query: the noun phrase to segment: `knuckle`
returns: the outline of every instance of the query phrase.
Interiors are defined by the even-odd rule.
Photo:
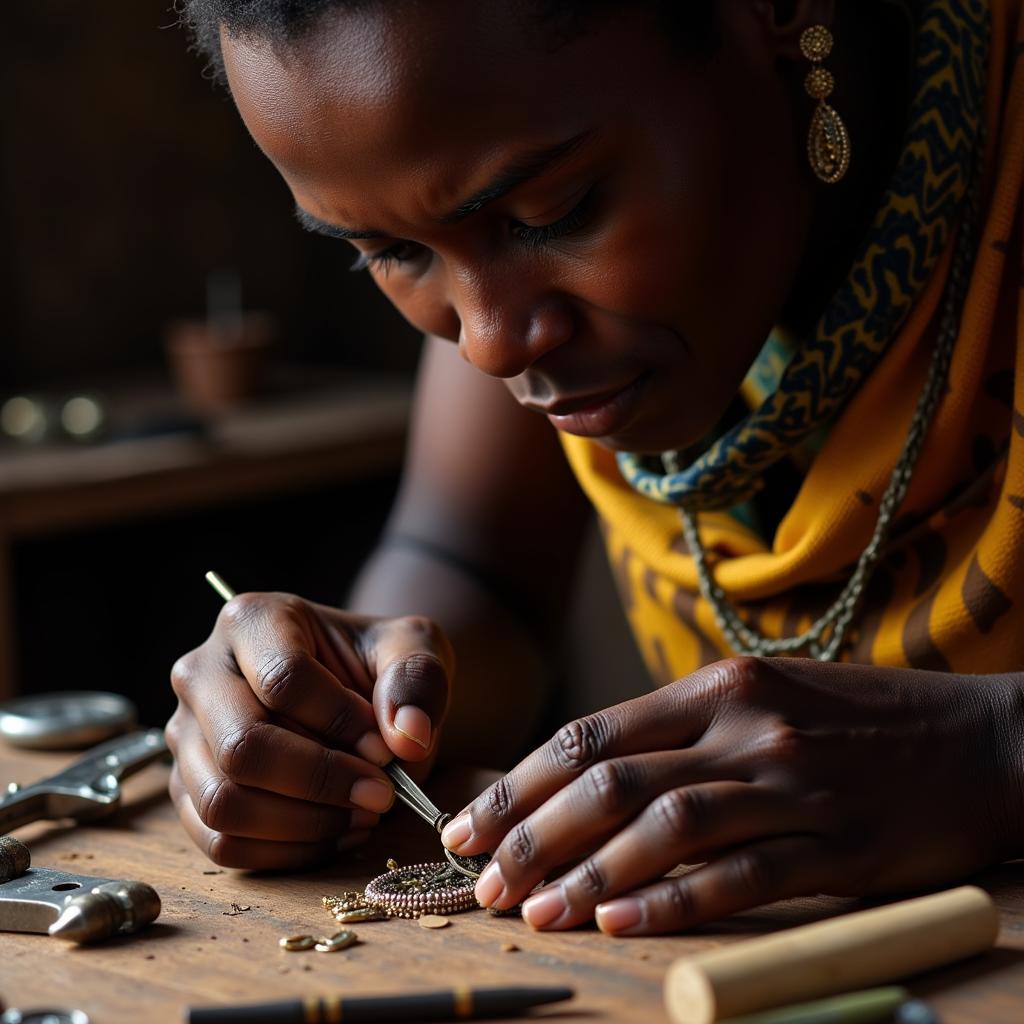
[[[536,851],[536,844],[531,830],[526,823],[520,823],[509,835],[507,845],[507,851],[512,862],[522,867],[528,865],[534,858]]]
[[[346,737],[351,729],[356,717],[353,703],[346,694],[342,692],[336,713],[325,728],[324,735],[329,738],[338,739]]]
[[[667,841],[675,843],[682,842],[694,836],[699,829],[701,821],[704,816],[701,799],[691,788],[670,790],[658,797],[651,806],[652,814],[661,833]]]
[[[509,814],[513,804],[512,793],[506,777],[502,777],[491,786],[485,797],[485,806],[488,813],[495,819],[499,821]]]
[[[551,741],[551,752],[555,762],[561,769],[572,772],[581,772],[597,761],[608,744],[610,729],[608,718],[601,714],[595,714],[571,722],[559,729]]]
[[[245,724],[223,738],[215,755],[216,764],[225,777],[235,782],[244,782],[255,777],[263,754],[263,749],[266,743],[266,723],[257,721]]]
[[[180,699],[184,699],[194,687],[198,659],[195,652],[190,652],[176,660],[171,670],[170,680],[173,691]]]
[[[768,858],[761,852],[752,849],[740,850],[734,855],[732,867],[733,884],[739,891],[760,899],[762,894],[774,892],[778,877],[778,873]]]
[[[765,729],[758,745],[759,752],[762,758],[771,763],[793,764],[801,759],[805,749],[807,738],[802,730],[783,720],[778,720],[773,722]]]
[[[333,753],[328,749],[324,748],[319,756],[315,769],[311,773],[305,799],[309,802],[315,804],[320,804],[325,796],[332,775]]]
[[[180,721],[181,710],[180,705],[168,721],[164,729],[164,735],[168,748],[176,760],[178,751],[180,744],[180,732],[181,730]]]
[[[232,785],[228,780],[218,777],[212,777],[205,782],[198,796],[196,811],[201,821],[210,829],[216,832],[224,831],[229,824],[231,809]]]
[[[585,860],[575,868],[573,876],[574,886],[582,893],[588,897],[598,899],[608,892],[608,884],[604,874],[593,860]]]
[[[693,920],[697,917],[697,908],[692,886],[685,878],[668,880],[660,889],[659,894],[663,912],[667,919],[675,923],[681,923]]]
[[[246,626],[259,617],[265,612],[267,605],[267,595],[259,593],[246,593],[237,595],[226,602],[220,611],[218,619],[230,631],[235,631]]]
[[[588,769],[583,778],[600,809],[608,814],[616,814],[630,807],[637,789],[638,781],[635,773],[627,764],[619,759],[600,762]]]
[[[727,697],[742,703],[753,703],[761,691],[765,674],[765,659],[753,656],[739,656],[722,660],[711,666],[705,678],[706,686],[715,696]]]
[[[419,692],[445,684],[447,675],[443,665],[438,658],[431,654],[423,652],[419,652],[404,657],[393,666],[393,682],[401,692]]]
[[[415,638],[427,646],[434,646],[441,633],[440,627],[429,617],[420,615],[408,615],[397,620],[401,627]]]
[[[274,651],[256,670],[255,682],[262,702],[268,708],[278,713],[286,713],[294,707],[300,695],[301,681],[304,673],[308,668],[311,658],[305,651]]]

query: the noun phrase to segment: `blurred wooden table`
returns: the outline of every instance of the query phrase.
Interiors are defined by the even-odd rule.
[[[10,559],[12,545],[24,538],[121,522],[330,483],[340,483],[399,469],[409,417],[411,386],[405,379],[324,371],[315,382],[304,377],[300,385],[209,422],[202,433],[172,433],[93,445],[0,446],[0,700],[17,693],[14,615]],[[131,396],[136,407],[123,416],[173,415],[177,408],[168,389]]]
[[[48,1005],[82,1008],[95,1024],[161,1024],[180,1021],[187,1006],[340,994],[367,994],[458,985],[571,985],[578,998],[537,1015],[548,1020],[666,1021],[661,1002],[662,977],[671,960],[695,950],[830,915],[856,905],[852,900],[816,899],[792,901],[749,913],[685,937],[612,940],[589,928],[566,933],[535,934],[520,919],[494,918],[481,911],[453,916],[447,929],[427,932],[412,921],[396,920],[356,925],[362,944],[337,954],[285,953],[276,940],[286,934],[330,932],[333,922],[320,905],[320,895],[361,886],[384,869],[388,856],[405,863],[437,858],[436,839],[403,809],[390,815],[366,849],[328,868],[304,874],[254,876],[214,868],[186,838],[164,794],[167,770],[156,765],[128,783],[125,808],[105,824],[73,829],[36,824],[17,833],[31,846],[35,864],[86,874],[144,880],[155,886],[164,900],[161,918],[141,934],[89,947],[76,947],[40,935],[0,934],[0,998],[19,1008]],[[1018,1024],[1024,1017],[1024,866],[1009,865],[978,880],[993,894],[1004,916],[999,948],[984,957],[918,979],[909,987],[931,1000],[946,1024]],[[0,782],[27,782],[62,767],[67,757],[0,751]],[[454,808],[458,798],[449,792],[440,803]]]

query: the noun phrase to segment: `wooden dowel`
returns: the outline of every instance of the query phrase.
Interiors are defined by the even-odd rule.
[[[986,892],[969,886],[795,928],[778,934],[740,942],[677,960],[669,969],[665,983],[665,1003],[674,1024],[710,1024],[723,1019],[875,985],[911,975],[985,951],[994,945],[999,931],[999,915]]]

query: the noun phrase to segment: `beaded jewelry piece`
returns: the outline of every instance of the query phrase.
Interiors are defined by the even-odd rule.
[[[364,898],[368,904],[399,918],[418,918],[421,914],[446,915],[478,908],[473,881],[447,864],[425,863],[402,868],[397,867],[372,880],[365,889]]]
[[[816,25],[805,29],[800,38],[801,53],[814,64],[805,80],[806,92],[819,102],[811,120],[808,139],[808,155],[811,167],[818,178],[828,184],[838,183],[847,173],[851,157],[851,145],[848,131],[841,117],[826,101],[836,87],[833,75],[821,65],[833,49],[833,35],[824,25]]]

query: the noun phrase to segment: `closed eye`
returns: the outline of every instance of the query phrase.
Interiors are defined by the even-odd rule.
[[[597,186],[591,186],[576,205],[565,215],[546,225],[529,225],[519,221],[511,221],[512,234],[516,239],[530,247],[539,247],[569,236],[585,227],[589,221],[596,204]],[[425,246],[411,241],[399,241],[378,252],[361,252],[349,268],[354,272],[371,269],[386,272],[396,265],[411,263],[423,256],[427,251]]]
[[[515,237],[529,246],[540,246],[568,236],[581,229],[587,224],[595,206],[596,186],[591,186],[577,204],[565,215],[551,223],[538,226],[530,225],[520,222],[513,222],[512,230]]]
[[[353,273],[374,268],[386,272],[394,265],[413,261],[425,253],[425,247],[418,243],[407,241],[399,241],[376,253],[360,252],[349,268]]]

